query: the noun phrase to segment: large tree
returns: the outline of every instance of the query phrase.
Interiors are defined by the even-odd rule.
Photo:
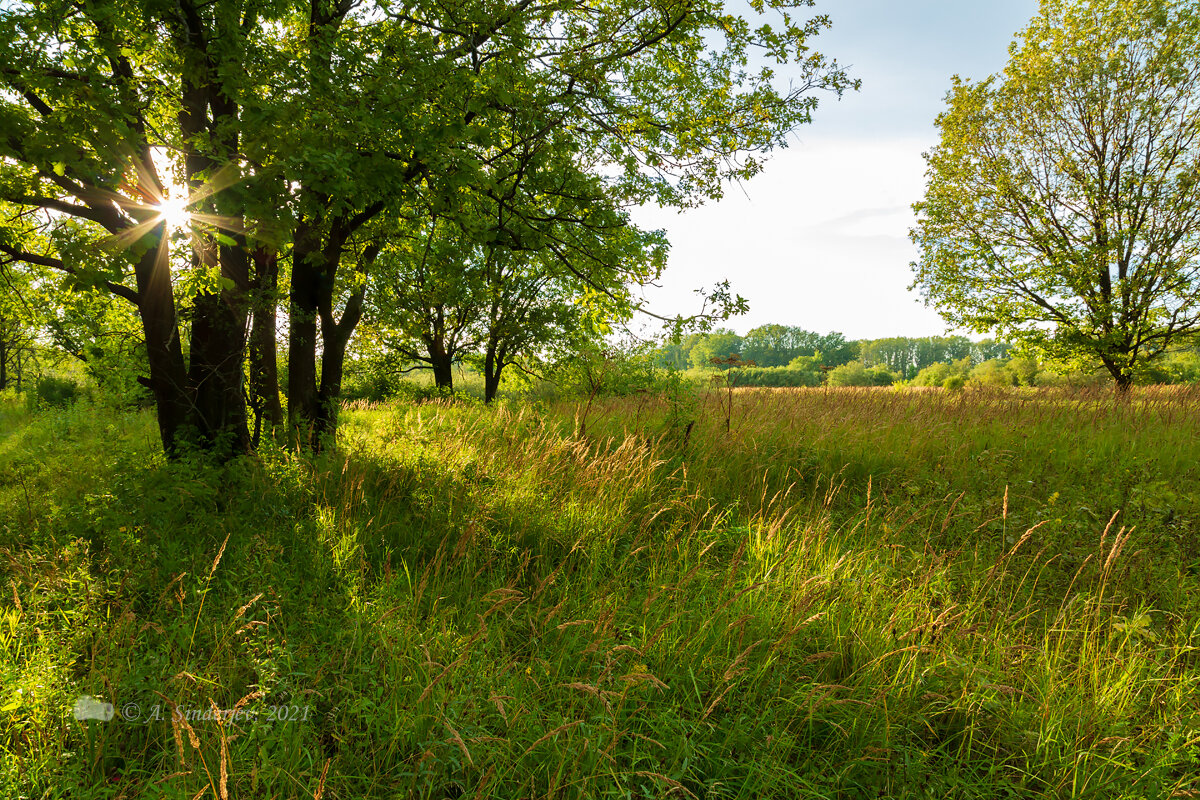
[[[74,285],[105,290],[136,307],[144,339],[149,374],[143,379],[155,396],[162,444],[169,455],[177,452],[183,436],[199,446],[236,454],[249,446],[243,380],[247,291],[251,275],[245,236],[256,224],[245,216],[246,189],[224,189],[251,171],[239,155],[253,140],[243,123],[259,100],[247,70],[265,60],[258,3],[71,2],[10,3],[0,21],[0,198],[25,213],[0,225],[0,254],[70,277]],[[229,232],[221,235],[213,224],[193,228],[173,259],[172,238],[186,220],[167,201],[172,185],[177,195],[188,194],[195,217],[220,222]],[[27,222],[38,211],[38,231]],[[187,348],[181,334],[191,332]]]
[[[483,335],[482,319],[487,304],[483,261],[479,245],[452,220],[435,215],[418,214],[392,231],[378,259],[378,266],[371,279],[375,286],[366,312],[376,339],[396,363],[396,371],[405,372],[415,369],[430,369],[438,389],[453,390],[453,365],[478,348]]]
[[[37,237],[20,225],[0,225],[0,254],[61,273],[132,303],[140,319],[165,451],[175,453],[182,438],[229,455],[251,447],[247,402],[269,420],[280,416],[271,368],[278,286],[288,286],[288,420],[295,445],[313,445],[334,428],[345,350],[364,308],[367,277],[384,245],[368,232],[418,199],[434,215],[458,222],[462,187],[504,200],[499,164],[511,150],[555,138],[550,151],[582,163],[622,201],[689,205],[720,194],[727,179],[750,177],[793,128],[809,120],[821,90],[838,93],[853,84],[841,69],[812,50],[809,40],[829,23],[824,16],[801,18],[812,0],[770,0],[754,8],[775,20],[762,26],[726,12],[718,0],[610,0],[547,5],[521,0],[418,0],[414,2],[159,0],[9,2],[0,18],[0,200],[43,216]],[[763,53],[772,62],[795,61],[787,88],[768,67],[749,69]],[[191,220],[176,218],[165,198],[185,194]]]
[[[1012,48],[1005,73],[977,82],[955,79],[945,112],[938,117],[941,143],[927,154],[927,189],[912,236],[921,249],[913,284],[954,325],[998,336],[1068,366],[1101,363],[1119,387],[1130,385],[1136,368],[1200,327],[1200,21],[1193,4],[1166,0],[1043,0],[1040,10]]]
[[[743,338],[740,352],[743,358],[754,361],[757,366],[770,367],[784,366],[798,356],[812,354],[802,352],[803,346],[796,335],[799,329],[777,324],[770,324],[751,329]]]

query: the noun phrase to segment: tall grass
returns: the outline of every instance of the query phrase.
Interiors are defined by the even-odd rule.
[[[152,423],[145,417],[64,412],[11,421],[0,449],[0,789],[8,797],[299,797],[1185,797],[1200,792],[1196,598],[1200,394],[1141,389],[1128,398],[1061,392],[996,393],[818,389],[737,391],[728,433],[715,396],[683,411],[666,398],[640,396],[598,403],[581,438],[573,403],[536,409],[436,403],[349,408],[337,451],[312,462],[279,452],[227,466],[166,466],[153,457]],[[69,710],[81,693],[112,702],[126,718],[79,723]],[[171,714],[215,707],[241,716],[191,719]]]

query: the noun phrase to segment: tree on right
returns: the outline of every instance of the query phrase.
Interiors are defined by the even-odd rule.
[[[1002,74],[974,82],[956,77],[938,121],[942,141],[925,155],[927,187],[911,237],[921,250],[913,284],[949,323],[981,333],[990,332],[1042,358],[1069,367],[1104,367],[1121,389],[1130,385],[1138,368],[1194,334],[1200,325],[1200,21],[1193,4],[1169,0],[1043,0],[1039,12],[1010,48],[1010,61]]]

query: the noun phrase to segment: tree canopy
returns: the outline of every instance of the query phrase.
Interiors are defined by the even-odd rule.
[[[787,365],[797,357],[821,354],[826,365],[836,367],[856,358],[857,348],[840,333],[818,334],[798,327],[775,324],[768,324],[749,330],[741,343],[741,355],[761,366],[770,367]]]
[[[251,445],[246,401],[260,419],[280,416],[273,333],[286,286],[288,424],[293,444],[308,447],[333,429],[346,348],[369,301],[370,276],[398,228],[415,207],[448,220],[489,248],[521,252],[531,269],[549,264],[618,297],[627,272],[585,270],[588,220],[635,202],[690,206],[721,194],[727,180],[752,177],[793,128],[809,121],[822,92],[837,94],[857,84],[811,46],[829,18],[808,13],[813,0],[770,0],[752,5],[748,19],[727,12],[718,0],[611,1],[564,4],[323,0],[293,2],[120,0],[109,3],[42,0],[7,3],[0,19],[0,199],[11,212],[0,221],[0,254],[119,297],[137,309],[163,446],[173,454],[182,437],[203,448],[239,453]],[[487,199],[508,217],[503,226],[484,225],[468,195]],[[586,203],[565,203],[587,187]],[[514,169],[538,178],[514,180]]]
[[[1192,4],[1163,0],[1043,0],[1039,12],[1012,46],[1005,73],[977,82],[956,79],[938,121],[942,141],[927,154],[927,190],[912,237],[922,250],[913,285],[955,326],[996,335],[1067,367],[1101,363],[1120,387],[1129,386],[1136,369],[1200,327],[1200,21]]]
[[[726,328],[680,336],[674,341],[667,342],[660,351],[659,362],[664,366],[682,370],[689,367],[712,368],[712,358],[727,358],[734,354],[761,367],[770,368],[786,366],[801,357],[819,357],[820,363],[832,367],[839,366],[855,359],[859,352],[859,344],[849,341],[839,332],[821,334],[798,327],[779,324],[767,324],[752,329],[743,337]]]

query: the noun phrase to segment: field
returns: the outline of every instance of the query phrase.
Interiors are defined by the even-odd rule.
[[[272,449],[226,466],[162,463],[151,416],[81,406],[29,416],[14,401],[0,407],[0,797],[331,798],[1200,797],[1200,391],[1139,388],[1123,399],[1109,392],[799,389],[669,398],[643,395],[580,405],[403,404],[347,408],[338,449],[311,460]],[[81,694],[114,704],[115,719],[78,722],[71,711]]]

